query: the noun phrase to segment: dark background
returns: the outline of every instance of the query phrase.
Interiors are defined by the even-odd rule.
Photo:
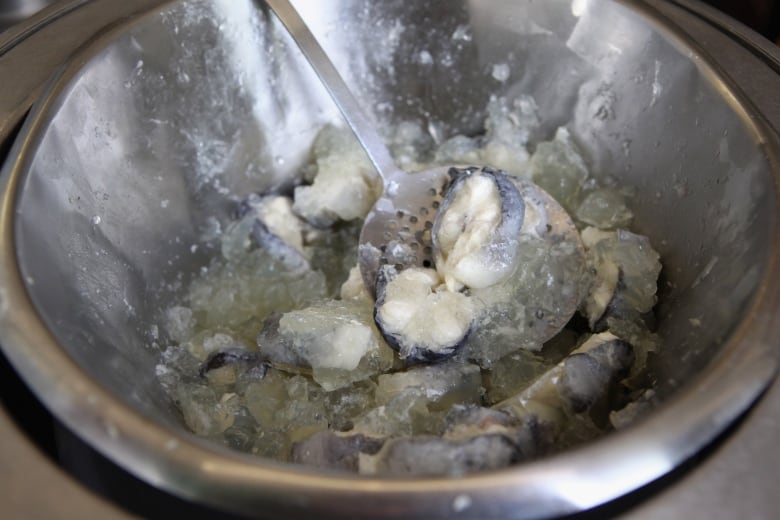
[[[746,24],[762,34],[772,41],[780,45],[780,0],[704,0],[709,4]]]

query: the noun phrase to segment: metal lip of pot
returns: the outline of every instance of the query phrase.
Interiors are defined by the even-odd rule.
[[[66,91],[89,59],[111,42],[124,27],[117,27],[92,40],[52,78],[21,130],[0,175],[0,344],[10,361],[42,401],[66,425],[109,458],[143,480],[180,496],[243,514],[262,512],[300,515],[319,510],[328,517],[359,516],[439,518],[460,514],[470,517],[530,518],[582,511],[607,502],[660,477],[691,456],[749,408],[774,378],[778,367],[775,343],[780,327],[775,317],[780,301],[778,176],[780,172],[780,139],[729,79],[696,50],[698,45],[647,10],[642,13],[650,25],[678,47],[689,51],[699,70],[721,92],[764,150],[775,180],[772,217],[765,240],[771,245],[763,261],[759,285],[742,317],[709,364],[642,422],[598,441],[561,454],[505,470],[452,479],[386,479],[354,477],[273,463],[235,453],[149,419],[99,383],[63,349],[34,302],[17,256],[17,200],[36,147]]]

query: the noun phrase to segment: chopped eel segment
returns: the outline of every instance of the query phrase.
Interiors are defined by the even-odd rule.
[[[325,390],[331,391],[365,379],[388,370],[393,365],[393,351],[384,344],[374,324],[370,307],[354,301],[326,300],[315,305],[271,317],[265,324],[257,339],[262,358],[278,366],[294,367],[311,369],[311,375]]]
[[[464,287],[482,289],[496,284],[508,278],[515,270],[518,258],[519,236],[523,223],[525,209],[523,200],[517,188],[504,172],[488,168],[453,169],[449,171],[452,178],[433,224],[432,236],[436,266],[448,289],[457,291]]]
[[[632,346],[608,331],[592,336],[562,361],[543,374],[524,391],[497,404],[492,408],[505,411],[519,418],[523,418],[533,414],[539,421],[548,424],[557,430],[562,430],[569,415],[586,413],[606,397],[611,387],[621,379],[627,376],[634,362],[634,354]]]
[[[474,316],[474,307],[469,298],[464,294],[447,290],[435,270],[416,268],[406,269],[399,273],[393,267],[383,266],[377,284],[377,300],[375,310],[376,322],[390,346],[396,350],[401,358],[411,363],[440,360],[453,355],[470,330]]]

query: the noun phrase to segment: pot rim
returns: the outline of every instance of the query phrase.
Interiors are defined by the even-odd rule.
[[[380,516],[401,516],[411,512],[431,518],[460,513],[479,516],[534,517],[581,511],[615,499],[669,472],[712,440],[752,404],[774,378],[779,365],[773,342],[780,328],[773,311],[780,303],[780,208],[777,203],[780,181],[774,184],[775,213],[766,240],[773,245],[766,258],[761,283],[742,320],[707,367],[642,422],[602,439],[557,455],[502,470],[456,478],[397,479],[356,476],[264,461],[254,456],[237,453],[182,432],[176,432],[145,417],[95,381],[61,347],[33,305],[21,275],[16,255],[14,219],[16,198],[41,137],[82,68],[130,25],[140,22],[148,13],[99,32],[55,72],[22,128],[0,174],[0,347],[40,400],[58,419],[108,458],[146,482],[180,496],[241,513],[254,513],[272,508],[300,513],[310,507],[342,515],[366,514],[367,507]],[[686,50],[703,75],[721,92],[765,151],[776,181],[780,175],[780,139],[745,99],[736,85],[681,31],[668,25],[650,10],[619,0],[678,48]]]

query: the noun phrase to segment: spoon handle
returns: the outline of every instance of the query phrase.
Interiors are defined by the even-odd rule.
[[[317,41],[293,5],[287,0],[265,0],[271,9],[287,29],[328,91],[374,166],[382,177],[385,184],[399,171],[382,139],[327,55]]]

